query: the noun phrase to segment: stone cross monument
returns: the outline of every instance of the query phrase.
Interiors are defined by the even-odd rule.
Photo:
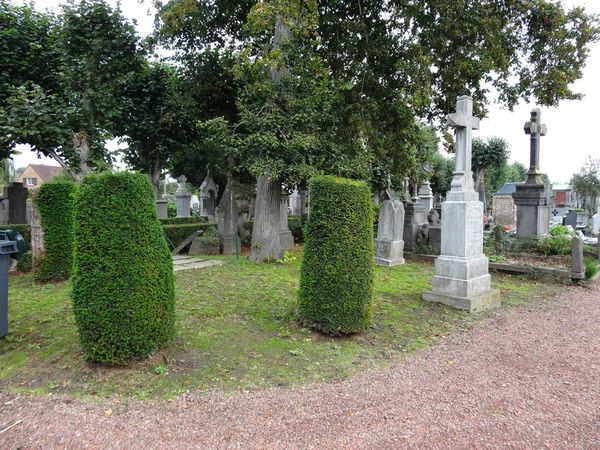
[[[432,281],[432,290],[423,294],[425,300],[439,302],[458,308],[474,311],[488,308],[499,304],[499,292],[491,288],[487,257],[483,253],[483,207],[474,188],[471,166],[472,150],[472,129],[479,129],[479,119],[472,116],[472,99],[468,96],[458,97],[456,112],[448,116],[448,124],[456,130],[456,166],[450,190],[447,194],[447,199],[442,205],[441,253],[435,263],[435,275]]]
[[[179,186],[175,194],[177,211],[177,217],[190,217],[190,205],[191,193],[187,190],[186,185],[187,178],[183,175],[178,178],[178,182]]]
[[[539,159],[540,155],[540,138],[545,135],[547,130],[546,125],[541,123],[541,111],[536,108],[531,111],[530,121],[525,123],[524,128],[525,133],[530,135],[530,166],[526,183],[517,185],[513,197],[517,210],[517,238],[526,239],[539,239],[548,234],[549,222],[549,200],[543,180],[543,174],[540,169]]]

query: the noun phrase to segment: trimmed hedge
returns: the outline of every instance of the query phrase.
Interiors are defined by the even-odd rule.
[[[184,217],[174,218],[160,219],[161,225],[174,225],[204,223],[208,223],[208,219],[201,217],[196,217],[192,216],[190,217]]]
[[[74,238],[73,232],[74,204],[77,186],[74,182],[60,179],[43,184],[38,191],[35,202],[40,214],[42,228],[44,235],[44,255],[41,260],[36,276],[37,281],[43,282],[68,280],[71,276]]]
[[[203,230],[205,231],[213,225],[206,223],[191,223],[193,224],[170,225],[163,225],[162,229],[163,229],[165,235],[173,246],[173,248],[176,247],[196,230]]]
[[[73,306],[81,343],[86,359],[111,364],[120,364],[132,358],[147,356],[174,336],[175,306],[174,280],[172,259],[158,219],[152,188],[147,178],[143,174],[129,173],[105,173],[88,175],[82,183],[76,204],[74,273],[73,278]]]
[[[374,258],[373,221],[370,190],[365,183],[329,176],[320,176],[312,179],[310,184],[311,206],[311,213],[304,230],[305,237],[304,256],[301,272],[299,296],[299,313],[307,324],[329,334],[346,334],[359,332],[367,328],[371,323],[374,280]]]
[[[21,234],[27,245],[28,250],[31,250],[31,229],[30,225],[26,224],[5,224],[0,226],[0,230],[6,230],[11,229],[16,231]]]

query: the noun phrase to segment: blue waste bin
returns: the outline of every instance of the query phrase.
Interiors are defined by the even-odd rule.
[[[18,253],[17,242],[14,241],[0,240],[0,338],[4,338],[8,333],[8,274],[10,266],[10,261],[11,255]]]

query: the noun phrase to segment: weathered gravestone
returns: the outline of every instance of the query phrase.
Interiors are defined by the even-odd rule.
[[[3,195],[0,199],[0,223],[7,224],[26,224],[28,216],[27,213],[27,188],[24,187],[22,183],[17,182],[13,182],[4,187]]]
[[[434,199],[433,192],[430,185],[430,182],[427,182],[421,186],[418,192],[418,201],[421,207],[425,209],[428,212],[433,208],[434,204]]]
[[[168,216],[168,201],[166,189],[167,185],[167,182],[165,178],[163,186],[164,186],[162,196],[159,195],[156,200],[156,204],[158,215],[160,219],[166,219]]]
[[[499,305],[499,291],[491,289],[491,280],[488,270],[488,259],[483,253],[483,208],[473,187],[473,179],[471,167],[472,159],[472,144],[471,129],[479,129],[479,119],[472,116],[472,99],[468,96],[460,96],[457,101],[457,112],[448,116],[448,124],[456,129],[456,167],[450,190],[442,207],[441,255],[435,260],[435,275],[432,281],[432,290],[423,294],[425,300],[443,303],[458,308],[474,311]]]
[[[517,238],[528,239],[538,239],[547,235],[549,227],[549,197],[543,179],[543,174],[540,169],[539,159],[540,151],[540,138],[545,135],[547,130],[546,125],[541,123],[541,112],[538,108],[531,110],[531,120],[524,125],[524,132],[530,135],[530,166],[527,181],[516,185],[516,191],[512,194],[517,208]]]
[[[600,208],[599,206],[598,212],[594,215],[592,217],[592,230],[593,234],[597,234],[600,233]]]
[[[223,254],[227,255],[236,254],[237,250],[238,232],[238,206],[234,190],[232,175],[229,173],[226,187],[222,196],[217,210],[218,222],[218,235],[221,241],[223,250]]]
[[[418,196],[415,194],[410,202],[405,203],[405,207],[404,208],[405,212],[403,236],[404,240],[404,247],[406,251],[411,252],[415,251],[420,231],[423,225],[427,224],[427,214],[428,212],[419,202]]]
[[[428,215],[429,229],[429,242],[431,249],[431,253],[434,255],[439,255],[441,252],[441,222],[439,214],[436,209],[431,209]]]
[[[403,253],[404,245],[403,237],[404,223],[404,207],[401,201],[392,199],[386,199],[380,207],[377,238],[375,240],[375,261],[377,265],[388,266],[392,266],[399,265],[404,263]]]
[[[577,210],[572,209],[571,208],[563,219],[563,225],[567,226],[571,226],[574,230],[577,228],[578,216]]]
[[[281,249],[285,251],[293,248],[294,244],[294,239],[292,233],[289,229],[288,224],[288,209],[289,197],[286,193],[282,193],[280,199],[280,233],[279,231]]]
[[[178,178],[178,183],[179,185],[177,191],[175,192],[175,196],[177,211],[177,217],[190,217],[190,205],[191,193],[187,189],[186,184],[187,178],[183,175]]]
[[[580,280],[585,279],[585,270],[584,259],[583,246],[584,248],[583,240],[578,236],[573,236],[571,244],[572,244],[571,255],[571,278],[574,280]]]
[[[216,206],[218,191],[218,186],[213,179],[211,174],[210,165],[207,165],[207,174],[203,182],[200,187],[200,197],[199,201],[200,207],[200,216],[208,218],[210,220],[216,219]]]

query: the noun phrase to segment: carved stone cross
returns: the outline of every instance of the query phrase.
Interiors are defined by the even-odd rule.
[[[178,183],[178,187],[177,191],[179,192],[183,192],[186,191],[186,186],[185,184],[187,180],[187,177],[184,175],[182,175],[177,179]]]
[[[456,112],[448,115],[448,125],[456,129],[456,165],[454,175],[451,186],[451,193],[465,193],[474,194],[472,171],[471,167],[472,161],[472,129],[479,129],[480,119],[472,115],[472,98],[469,96],[460,96],[457,100]]]
[[[529,184],[542,184],[543,182],[541,178],[542,173],[540,169],[539,159],[540,145],[540,137],[546,135],[547,128],[545,124],[541,124],[541,111],[537,108],[531,111],[531,116],[530,121],[525,123],[524,128],[525,133],[530,135],[530,165],[527,182]]]

